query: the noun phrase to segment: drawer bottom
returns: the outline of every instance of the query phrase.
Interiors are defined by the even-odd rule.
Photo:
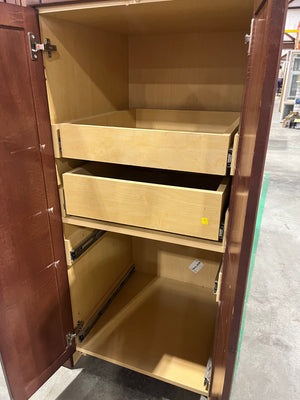
[[[212,347],[216,314],[216,300],[211,290],[182,282],[135,271],[122,289],[82,343],[78,344],[77,348],[80,352],[91,355],[175,385],[207,396],[208,392],[204,384],[206,367]]]

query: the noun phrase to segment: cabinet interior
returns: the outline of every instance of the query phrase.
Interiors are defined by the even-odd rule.
[[[44,8],[40,8],[40,26],[43,39],[49,37],[59,50],[49,58],[45,58],[45,63],[51,119],[52,123],[66,122],[118,110],[141,109],[223,111],[240,112],[247,61],[247,48],[244,42],[245,33],[249,33],[252,10],[252,1],[241,2],[237,0],[223,1],[174,0],[172,1],[140,2],[135,4],[119,1],[114,5],[103,2],[96,5],[79,5]]]
[[[197,392],[203,394],[207,393],[204,381],[206,366],[212,351],[217,304],[214,291],[222,258],[222,254],[171,244],[107,232],[68,268],[73,313],[74,327],[81,321],[85,327],[92,319],[95,323],[82,342],[78,341],[77,348],[80,352],[98,357]],[[201,262],[201,269],[196,273],[189,268],[196,259]]]
[[[151,130],[183,131],[215,135],[216,143],[223,139],[215,134],[228,135],[224,148],[232,145],[236,128],[231,126],[240,114],[247,66],[247,47],[244,42],[245,33],[249,33],[254,1],[227,0],[171,0],[119,1],[40,7],[39,16],[42,39],[49,38],[57,47],[51,58],[44,56],[45,72],[51,122],[56,136],[58,124],[71,123],[75,125],[149,129],[146,133],[150,138]],[[212,351],[217,306],[214,288],[222,260],[222,252],[214,245],[217,252],[201,249],[201,239],[184,239],[186,244],[193,243],[192,247],[166,243],[178,239],[176,234],[161,241],[107,232],[73,263],[69,248],[91,234],[94,228],[84,233],[85,228],[70,228],[65,223],[65,238],[74,326],[81,320],[85,327],[92,319],[95,323],[82,342],[77,341],[77,348],[81,353],[90,354],[202,394],[207,395],[209,390],[204,384],[206,366]],[[59,154],[58,139],[54,144],[58,182],[61,200],[63,196],[62,174],[77,167],[85,176],[104,166],[85,166],[86,161],[104,161],[88,157]],[[132,164],[127,160],[107,169],[108,177],[114,171],[114,177],[126,179],[127,170],[134,171],[137,180],[162,179],[169,184],[175,175],[179,186],[187,186],[182,178],[186,172],[162,172],[149,170],[139,175],[137,167],[123,165],[138,165],[132,156]],[[203,175],[199,182],[197,176],[192,179],[195,188],[202,181],[207,189],[217,190],[226,171],[220,167],[213,176]],[[197,274],[188,268],[195,259],[200,260],[204,265]],[[177,171],[203,172],[188,164],[184,159],[184,166]],[[176,169],[173,164],[157,166],[151,158],[147,167]],[[152,232],[136,228],[136,236],[152,237]],[[112,303],[106,301],[113,296]],[[182,157],[178,156],[178,166]]]

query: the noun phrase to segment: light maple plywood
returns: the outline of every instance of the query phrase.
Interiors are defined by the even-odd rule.
[[[239,135],[237,132],[234,137],[233,147],[232,152],[232,162],[231,164],[230,175],[234,176],[233,175],[235,174],[236,166],[237,157],[238,151],[239,139]]]
[[[222,32],[217,30],[213,32],[169,34],[132,35],[129,39],[129,102],[130,108],[157,109],[174,109],[228,111],[241,111],[243,91],[246,74],[247,60],[247,49],[244,43],[245,32]]]
[[[65,224],[63,226],[64,239],[69,242],[70,248],[70,249],[74,249],[77,246],[84,240],[90,236],[91,234],[95,232],[95,230],[90,228],[77,227],[73,225]]]
[[[68,274],[74,325],[75,327],[78,321],[82,321],[87,322],[97,310],[105,301],[132,265],[132,254],[131,241],[129,237],[111,233],[106,233],[80,258],[68,269]]]
[[[81,160],[71,159],[57,158],[55,159],[55,163],[57,182],[58,186],[62,186],[62,174],[82,165],[85,163]]]
[[[237,129],[239,121],[239,114],[228,112],[212,112],[169,110],[136,110],[136,127],[128,128],[128,125],[135,123],[132,109],[131,113],[123,111],[103,115],[74,123],[67,123],[55,125],[53,129],[59,131],[59,139],[61,146],[61,156],[67,158],[123,164],[184,171],[225,175],[227,170],[227,160],[228,150],[234,133]],[[95,124],[104,124],[99,127]]]
[[[96,229],[100,229],[121,234],[153,240],[176,244],[187,247],[191,247],[210,251],[218,253],[224,253],[225,249],[225,239],[221,242],[212,241],[183,235],[174,234],[166,232],[131,226],[86,218],[70,216],[63,216],[63,223],[72,224],[78,226],[88,227]],[[226,223],[225,226],[225,233],[224,238],[226,235]]]
[[[58,190],[60,206],[62,218],[66,217],[65,203],[64,190],[62,186],[62,184],[59,188],[58,186]]]
[[[97,230],[86,227],[80,227],[72,225],[67,224],[63,224],[64,242],[66,254],[67,265],[70,266],[74,263],[71,257],[71,251],[75,249],[77,246],[94,233],[97,232],[95,231]]]
[[[138,238],[132,238],[133,257],[136,270],[146,273],[150,273],[160,277],[172,279],[208,288],[213,292],[214,288],[214,281],[222,260],[222,254],[188,247],[178,246],[178,245]],[[199,272],[195,273],[188,267],[197,259],[204,265]]]
[[[57,52],[53,52],[51,58],[44,56],[44,62],[51,123],[59,123],[98,114],[99,111],[104,113],[118,109],[128,109],[128,42],[126,36],[115,33],[106,33],[92,27],[86,27],[78,23],[74,23],[41,16],[39,17],[42,40],[51,37],[51,42],[57,46]]]
[[[136,128],[136,113],[134,109],[130,110],[125,110],[115,111],[107,113],[101,114],[78,120],[70,121],[70,123],[74,124],[87,125],[91,125],[98,126],[96,125],[105,126],[117,126],[129,128]]]
[[[199,393],[207,395],[207,391],[204,385],[204,378],[206,365],[212,349],[217,306],[211,290],[165,278],[158,278],[148,274],[144,274],[137,271],[132,276],[83,342],[77,346],[81,352],[95,356],[142,373]]]
[[[83,357],[83,354],[81,352],[77,351],[74,353],[73,353],[72,357],[74,366],[74,368],[79,361],[82,355]]]
[[[218,280],[218,284],[216,296],[216,302],[219,303],[220,301],[220,297],[221,291],[222,279],[223,273],[224,272],[220,271]]]
[[[212,111],[190,110],[176,110],[142,109],[136,109],[136,128],[161,129],[165,129],[173,131],[181,131],[205,133],[215,133],[232,134],[237,129],[239,122],[239,112],[233,112]]]
[[[171,232],[213,240],[218,240],[219,228],[223,211],[222,207],[227,190],[218,191],[218,186],[222,182],[220,178],[214,180],[209,176],[205,182],[197,176],[183,176],[180,180],[177,174],[169,175],[152,170],[154,177],[151,181],[159,183],[149,183],[149,174],[146,182],[145,176],[147,171],[122,167],[105,165],[88,165],[84,168],[76,169],[63,175],[66,211],[68,215],[78,216]],[[223,177],[224,189],[228,187],[228,179]],[[187,177],[194,182],[186,182]],[[212,187],[219,181],[216,188]],[[179,182],[180,186],[175,186]]]
[[[228,0],[225,2],[221,0],[214,0],[213,2],[209,0],[140,0],[136,1],[120,0],[106,1],[91,2],[79,4],[68,4],[49,6],[43,7],[39,9],[40,14],[45,15],[53,16],[62,20],[98,27],[106,31],[115,31],[125,33],[132,33],[175,32],[188,31],[192,32],[203,31],[212,31],[217,30],[221,31],[248,29],[253,10],[253,4],[252,0]]]

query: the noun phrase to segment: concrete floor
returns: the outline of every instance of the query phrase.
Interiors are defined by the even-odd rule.
[[[231,400],[250,400],[254,399],[273,400],[300,400],[300,313],[299,309],[300,299],[300,130],[284,129],[279,123],[278,98],[275,103],[266,163],[265,174],[269,174],[269,182],[252,279],[245,315],[245,328],[241,347],[240,358],[232,393]]]
[[[268,188],[250,290],[245,316],[245,326],[238,365],[231,400],[283,400],[300,400],[300,314],[298,310],[300,302],[300,170],[300,131],[283,129],[279,123],[278,99],[275,106],[265,172],[269,177]],[[61,367],[30,400],[127,400],[199,400],[199,395],[189,392],[94,358],[89,356],[81,358],[76,369],[71,370]],[[0,372],[0,400],[5,400],[9,398],[3,378]]]

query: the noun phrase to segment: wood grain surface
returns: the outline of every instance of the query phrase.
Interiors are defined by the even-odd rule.
[[[69,358],[73,351],[72,347],[66,348],[66,333],[72,329],[71,311],[57,191],[47,103],[42,79],[43,69],[41,61],[31,67],[29,59],[27,31],[37,32],[37,18],[33,10],[0,3],[0,72],[1,110],[0,125],[1,137],[0,144],[1,186],[0,193],[2,210],[0,220],[0,235],[3,246],[0,267],[0,309],[2,325],[6,329],[1,330],[1,356],[12,395],[17,400],[27,399],[61,365]]]

